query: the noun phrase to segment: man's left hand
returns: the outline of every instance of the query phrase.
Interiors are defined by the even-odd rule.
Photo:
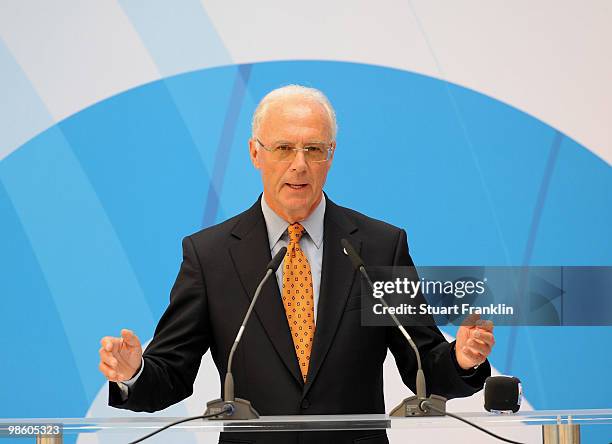
[[[486,321],[480,320],[478,315],[469,317],[459,329],[456,338],[455,350],[457,362],[462,369],[466,370],[476,367],[484,362],[490,353],[495,342],[493,331],[494,326],[492,321]]]

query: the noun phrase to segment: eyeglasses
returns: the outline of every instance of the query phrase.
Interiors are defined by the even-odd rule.
[[[329,160],[333,152],[333,148],[331,144],[320,143],[316,142],[312,143],[307,143],[301,148],[297,148],[295,144],[284,142],[279,142],[268,147],[263,144],[260,140],[256,138],[256,142],[264,149],[270,153],[272,160],[282,162],[292,162],[297,154],[298,151],[303,151],[306,162],[324,162]]]

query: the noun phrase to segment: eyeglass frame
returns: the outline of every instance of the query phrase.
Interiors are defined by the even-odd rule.
[[[323,160],[311,160],[304,158],[308,162],[321,163],[329,161],[332,157],[334,149],[334,142],[331,142],[326,149],[327,154],[327,158]],[[298,149],[295,145],[291,151],[294,153],[294,157],[290,160],[273,160],[276,162],[284,162],[288,163],[293,161],[298,152],[305,152],[303,153],[309,152],[303,147]],[[273,153],[276,151],[268,147],[263,144],[258,138],[253,138],[257,143],[268,152]],[[291,145],[290,142],[286,144]]]

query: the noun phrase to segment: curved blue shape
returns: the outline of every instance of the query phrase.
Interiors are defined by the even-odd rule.
[[[164,82],[156,82],[131,93],[118,95],[83,111],[59,125],[76,158],[86,174],[114,228],[114,235],[123,247],[154,318],[159,318],[167,300],[167,295],[180,263],[181,251],[181,237],[199,228],[203,203],[209,183],[208,174],[199,155],[198,150]]]
[[[153,321],[149,308],[143,298],[142,291],[122,246],[97,196],[60,129],[56,126],[32,140],[25,150],[18,150],[0,164],[0,178],[39,265],[63,325],[66,341],[71,350],[79,375],[77,380],[62,382],[66,388],[81,385],[89,402],[97,393],[95,386],[101,378],[93,371],[97,368],[99,340],[110,328],[115,332],[122,319],[130,313],[139,313],[133,324],[141,330],[152,328]],[[29,278],[29,269],[20,269],[18,274],[5,276],[9,285],[18,288],[19,282]],[[17,292],[23,310],[31,310],[31,294]],[[3,259],[9,263],[12,259],[8,251],[2,251]],[[119,301],[122,310],[116,309]],[[34,340],[29,344],[38,344]]]
[[[0,362],[0,418],[79,416],[89,407],[89,401],[83,389],[79,372],[65,330],[60,314],[31,245],[4,187],[0,180],[0,212],[2,219],[0,265],[0,311],[2,318],[0,325],[0,347],[5,355]]]
[[[161,314],[180,261],[180,238],[200,228],[213,173],[222,176],[216,221],[229,217],[250,206],[262,190],[258,172],[252,168],[247,151],[251,115],[259,99],[271,89],[290,82],[311,85],[324,90],[336,106],[339,122],[338,148],[325,190],[337,202],[407,229],[414,262],[424,265],[519,265],[525,263],[545,265],[612,265],[612,168],[587,149],[539,120],[487,96],[462,87],[412,73],[380,67],[346,63],[305,61],[253,64],[239,111],[228,113],[237,72],[235,65],[179,75],[130,90],[86,109],[28,143],[0,163],[0,180],[11,180],[7,198],[31,209],[43,204],[46,210],[79,214],[63,193],[38,193],[36,187],[54,183],[53,175],[35,185],[22,178],[41,172],[30,168],[45,159],[54,159],[59,175],[70,173],[77,165],[95,194],[95,203],[113,228],[100,231],[101,238],[112,236],[128,258],[120,267],[129,267],[154,318]],[[601,344],[612,343],[612,328],[499,328],[492,361],[523,379],[528,399],[537,408],[608,407],[612,392],[606,377],[612,367],[612,355],[600,352]],[[124,305],[129,294],[97,293],[72,329],[79,327],[85,336],[95,337],[105,324],[110,335],[120,322],[103,318],[93,321],[103,304]],[[72,356],[82,384],[88,395],[100,388],[102,377],[94,378],[96,344],[77,343],[67,347],[66,333],[55,337]],[[59,282],[68,275],[46,263],[24,260],[22,268],[14,266],[3,287],[19,294],[20,283],[32,276],[49,276]],[[20,224],[43,233],[48,222],[39,212],[13,214],[5,205],[0,208],[3,234]],[[227,115],[235,117],[235,128],[224,171],[214,170]],[[139,311],[121,314],[121,322],[138,323],[143,341],[152,333],[152,323]],[[582,371],[586,362],[591,368],[589,384],[598,390],[574,389],[573,375]],[[84,244],[56,254],[57,263],[75,263],[67,254],[91,254],[90,245]],[[61,301],[66,296],[40,284],[26,290]],[[15,394],[24,404],[48,381],[44,380]],[[11,301],[11,310],[24,309],[39,299],[28,298],[25,292]],[[74,160],[54,155],[59,130]],[[0,263],[12,263],[26,241],[0,253]],[[58,317],[76,318],[67,304],[58,304]],[[82,394],[70,393],[76,405],[82,405]],[[25,338],[34,345],[42,340],[33,333]],[[66,221],[64,238],[77,228]],[[17,194],[16,182],[30,190]],[[0,367],[0,377],[8,377],[4,367]],[[36,243],[32,255],[39,254]]]

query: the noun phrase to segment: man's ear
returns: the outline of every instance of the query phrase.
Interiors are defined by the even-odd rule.
[[[336,141],[333,141],[331,145],[332,149],[331,157],[330,158],[328,162],[329,162],[329,167],[331,167],[332,161],[333,161],[336,149]]]
[[[253,165],[256,169],[260,169],[259,160],[259,156],[258,158],[259,153],[257,143],[255,139],[251,138],[248,143],[249,149],[249,153],[251,161]]]

